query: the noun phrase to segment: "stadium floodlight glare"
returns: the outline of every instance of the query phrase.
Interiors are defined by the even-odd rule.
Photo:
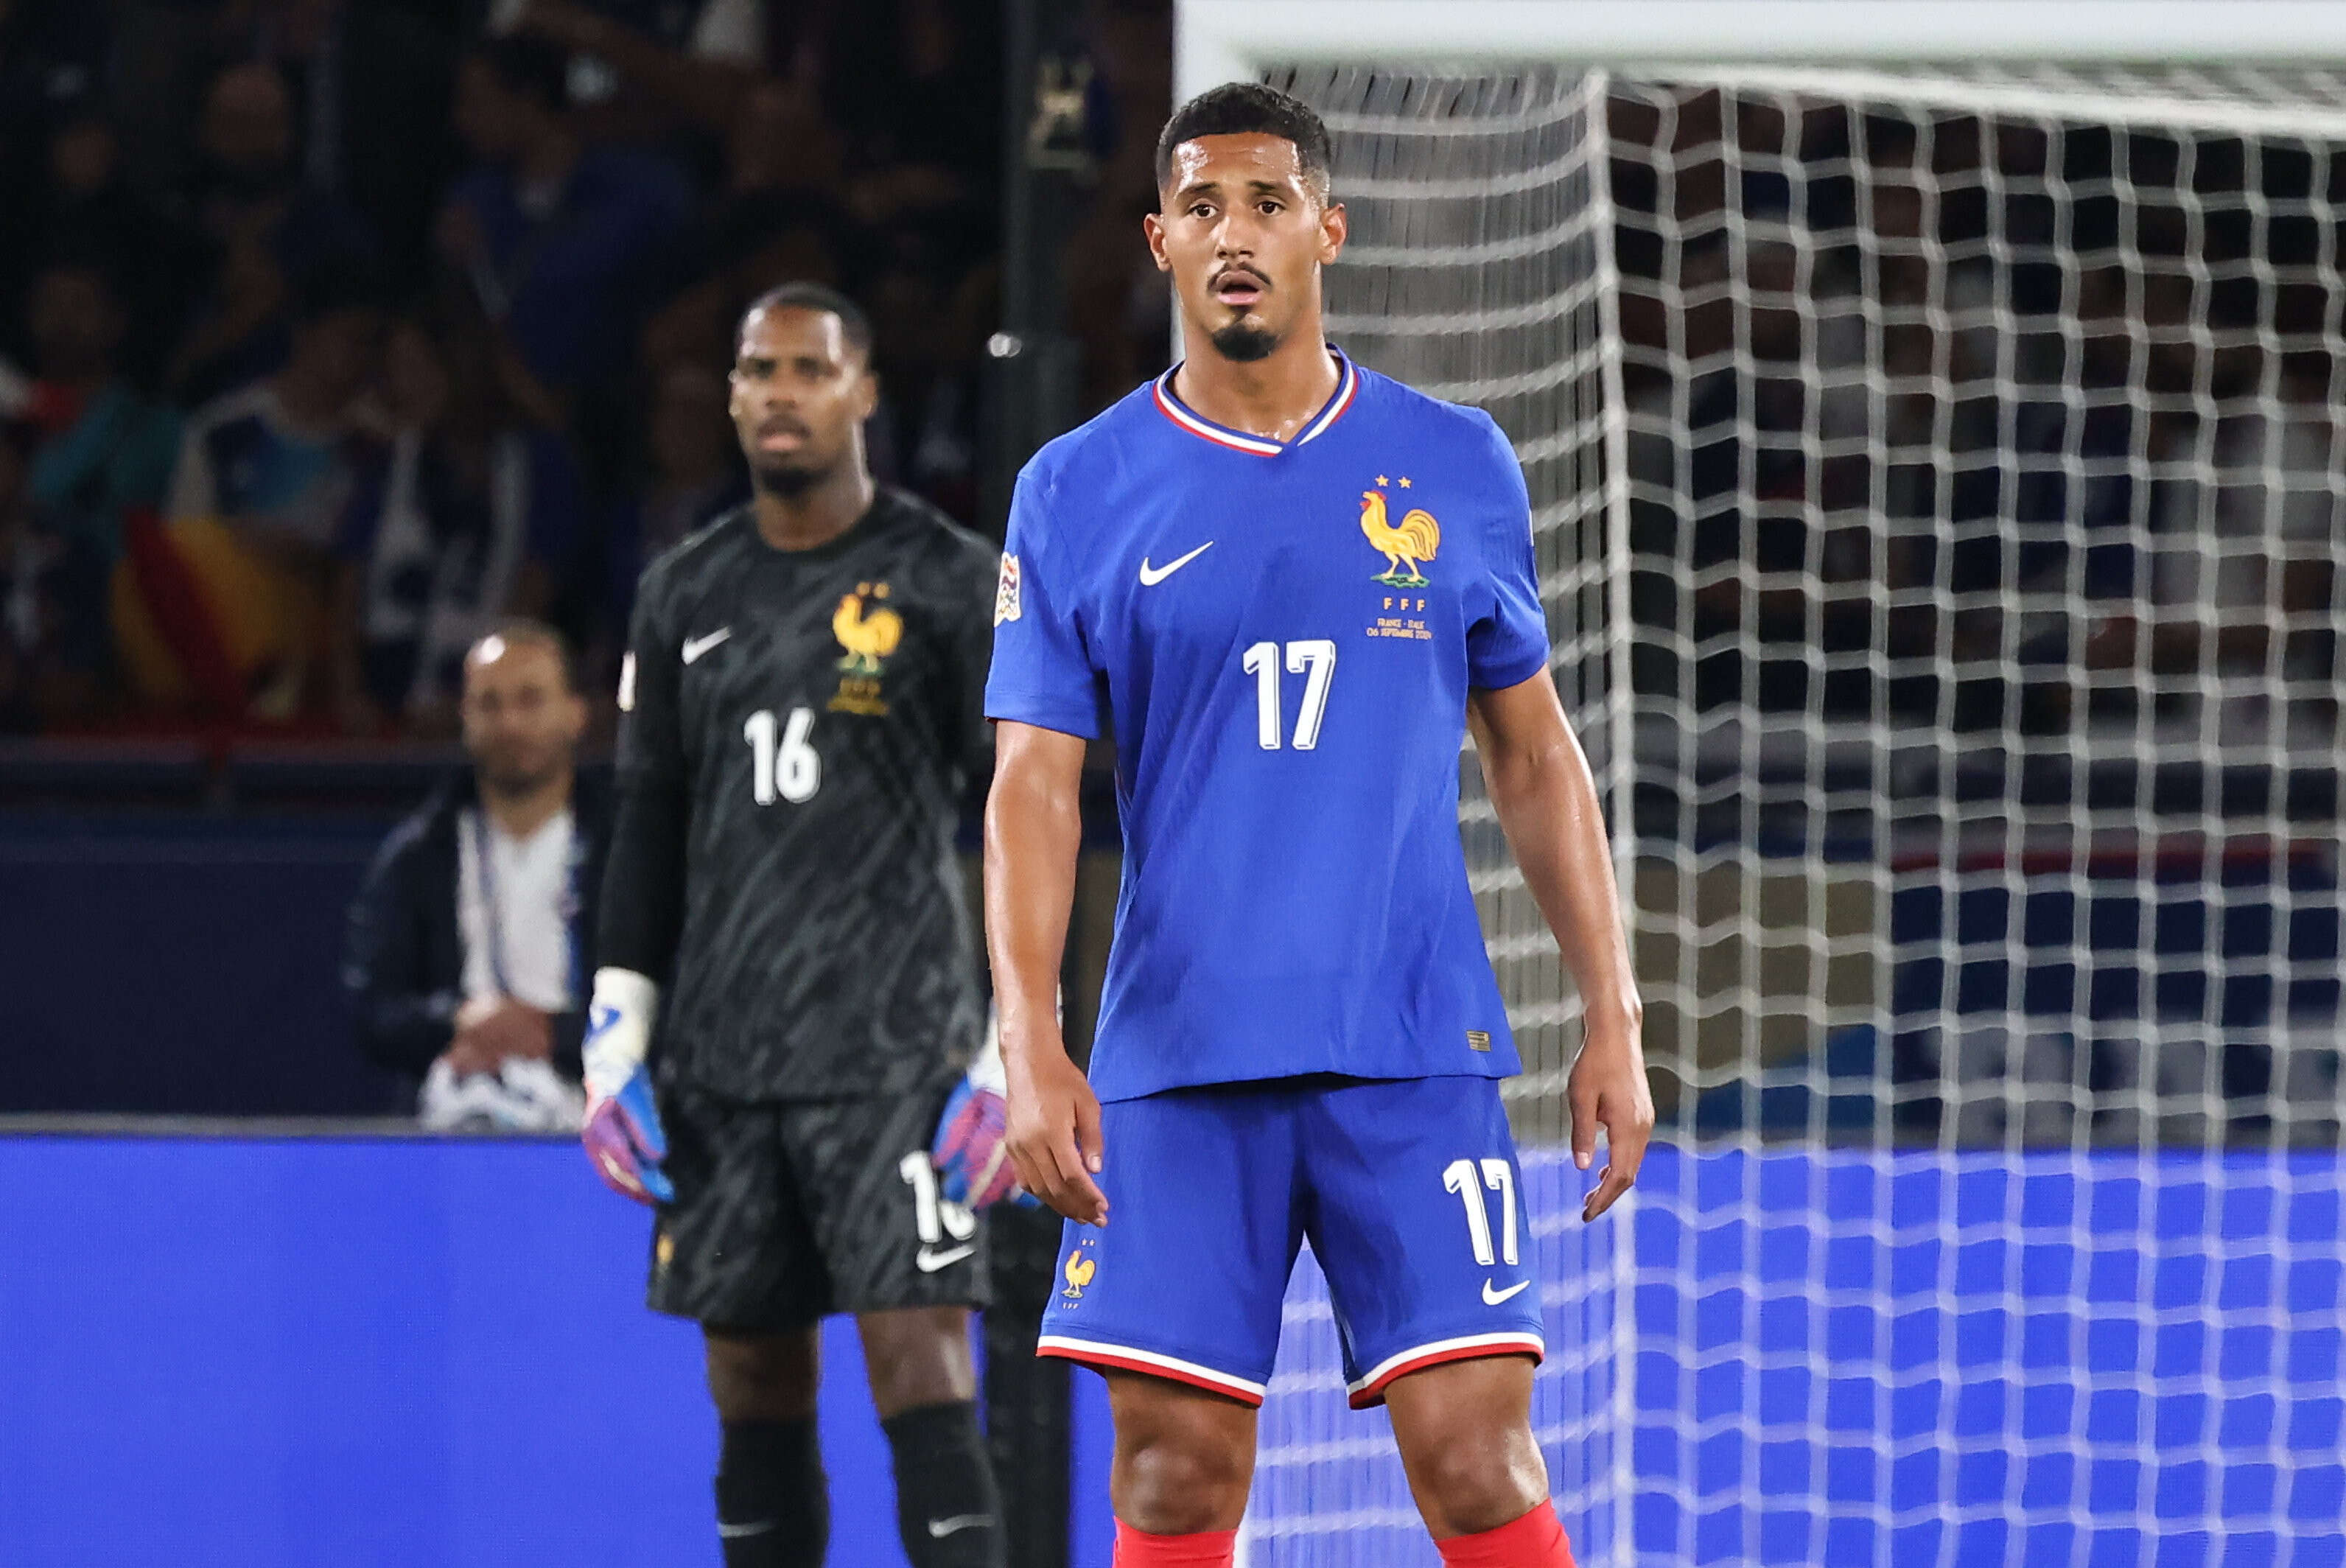
[[[2346,5],[2185,0],[1582,4],[1548,0],[1180,0],[1176,90],[1260,78],[1306,97],[1328,117],[1354,242],[1330,278],[1330,332],[1362,362],[1494,413],[1524,461],[1562,687],[1611,810],[1665,1125],[1627,1217],[1584,1230],[1568,1162],[1526,1149],[1552,1339],[1535,1422],[1583,1563],[2332,1563],[2346,1547],[2346,1189],[2341,1180],[2339,811],[2346,634]],[[1324,1289],[1300,1268],[1244,1544],[1250,1564],[1416,1563],[1426,1555],[1381,1417],[1346,1413]],[[1461,775],[1469,871],[1528,1069],[1509,1093],[1526,1145],[1560,1141],[1576,1008],[1468,755]]]

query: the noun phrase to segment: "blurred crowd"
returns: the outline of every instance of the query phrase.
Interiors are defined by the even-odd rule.
[[[2346,547],[2346,453],[2334,414],[2346,383],[2332,348],[2345,296],[2332,205],[2346,195],[2346,162],[2318,145],[1847,107],[1775,95],[1637,90],[1614,101],[1621,249],[1637,615],[1653,628],[1639,688],[1710,710],[1728,706],[1951,729],[2051,735],[2153,722],[2220,741],[2328,749],[2337,738],[2338,553]]]
[[[449,734],[464,648],[510,615],[550,621],[581,651],[589,688],[605,692],[641,565],[747,494],[726,408],[732,322],[749,298],[793,279],[841,286],[871,311],[884,403],[868,433],[880,474],[976,522],[981,356],[996,321],[1003,137],[1001,5],[983,0],[0,0],[0,731],[209,727],[271,733]],[[1168,55],[1163,0],[1096,0],[1089,120],[1098,210],[1129,208]],[[1068,264],[1099,306],[1086,383],[1118,382],[1137,335],[1125,321],[1144,259],[1136,224],[1092,235],[1098,256]]]

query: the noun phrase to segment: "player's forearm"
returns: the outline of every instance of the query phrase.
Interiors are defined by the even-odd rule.
[[[1634,1023],[1643,1013],[1627,949],[1602,809],[1585,755],[1561,718],[1552,729],[1524,743],[1478,730],[1489,794],[1524,878],[1554,935],[1588,1013]]]
[[[645,783],[623,785],[597,914],[597,965],[630,971],[655,979],[666,976],[672,963],[682,925],[684,898],[685,803],[681,791],[671,785]]]
[[[1081,839],[1080,792],[1082,742],[1032,730],[1027,737],[1005,736],[985,811],[984,895],[987,938],[1005,1065],[1014,1067],[1032,1052],[1063,1050],[1056,1007],[1059,970],[1071,914]]]

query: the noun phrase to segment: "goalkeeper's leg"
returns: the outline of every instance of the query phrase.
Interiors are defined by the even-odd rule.
[[[1534,1364],[1528,1356],[1501,1356],[1443,1363],[1404,1375],[1386,1387],[1385,1400],[1413,1497],[1447,1568],[1573,1568],[1569,1544],[1549,1501],[1545,1471],[1529,1421]]]
[[[726,1568],[821,1568],[829,1532],[828,1494],[815,1430],[819,1348],[813,1328],[782,1332],[731,1329],[711,1325],[705,1328],[709,1387],[719,1416],[721,1437],[716,1491],[720,1543]]]
[[[907,1558],[915,1568],[1002,1568],[1007,1555],[1001,1503],[976,1413],[974,1372],[970,1348],[968,1311],[961,1308],[938,1307],[865,1312],[858,1319],[873,1397],[892,1452],[900,1532]]]

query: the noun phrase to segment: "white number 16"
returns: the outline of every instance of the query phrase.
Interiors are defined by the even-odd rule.
[[[1485,1186],[1499,1195],[1504,1216],[1500,1255],[1510,1267],[1519,1262],[1517,1212],[1512,1167],[1505,1159],[1487,1158],[1478,1162],[1463,1158],[1452,1162],[1443,1171],[1444,1188],[1461,1196],[1476,1262],[1486,1267],[1494,1263],[1490,1224],[1481,1188]]]

